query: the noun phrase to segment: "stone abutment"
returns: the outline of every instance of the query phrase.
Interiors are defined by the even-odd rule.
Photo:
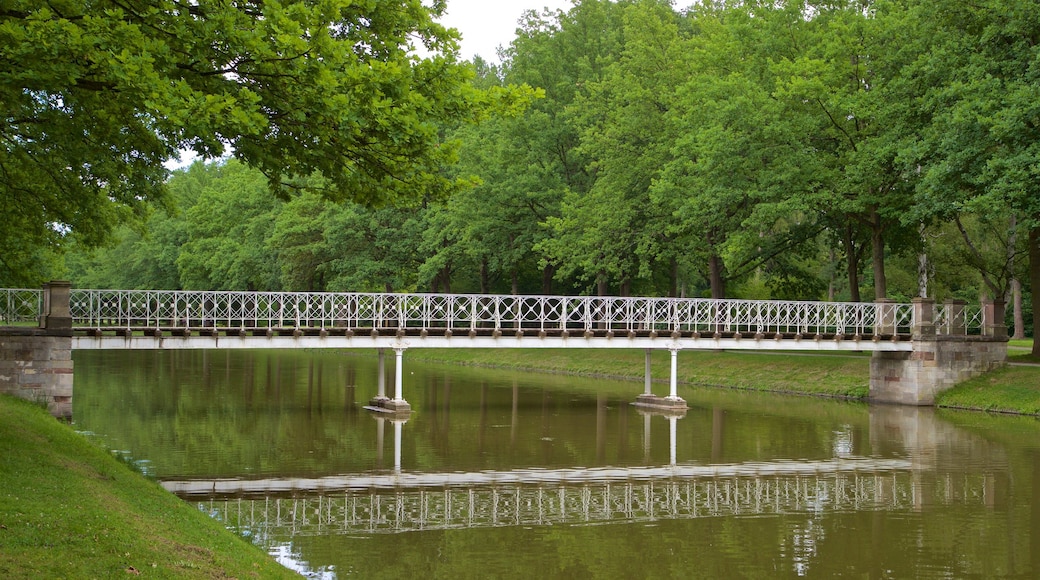
[[[72,324],[69,306],[70,283],[66,282],[53,282],[44,286],[43,314],[37,327],[0,327],[0,393],[9,394],[45,405],[53,416],[65,419],[71,418],[73,389]]]
[[[1006,365],[1007,359],[1007,330],[1004,324],[1004,304],[1000,302],[988,302],[983,305],[983,321],[982,334],[969,336],[965,331],[962,302],[951,301],[946,304],[947,319],[938,325],[934,319],[934,301],[930,299],[914,298],[915,324],[912,331],[912,352],[874,352],[871,359],[869,395],[871,400],[877,402],[924,406],[934,405],[937,395],[957,384]]]

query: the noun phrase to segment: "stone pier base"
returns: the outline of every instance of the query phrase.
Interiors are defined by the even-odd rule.
[[[1002,337],[938,335],[914,340],[913,352],[874,352],[871,357],[869,394],[872,401],[923,406],[933,405],[937,394],[965,381],[1005,365],[1007,358],[1007,339]]]
[[[376,397],[370,400],[368,405],[364,407],[365,409],[381,413],[391,414],[397,416],[403,416],[410,415],[412,410],[411,406],[407,401]]]
[[[71,355],[71,333],[56,332],[35,328],[8,327],[0,329],[0,392],[45,405],[54,417],[70,419],[72,415],[73,373],[73,363]]]
[[[43,286],[43,307],[38,327],[0,327],[0,393],[9,394],[45,405],[53,416],[63,419],[72,419],[73,373],[73,363],[71,355],[72,339],[72,321],[70,311],[70,283],[66,281],[54,281]]]
[[[633,405],[640,408],[650,410],[664,414],[672,412],[679,414],[684,414],[688,409],[687,403],[683,398],[661,397],[651,394],[640,394],[637,398]]]

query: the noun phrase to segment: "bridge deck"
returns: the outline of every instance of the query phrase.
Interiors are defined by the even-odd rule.
[[[554,348],[635,349],[720,350],[861,351],[911,351],[910,335],[876,335],[868,336],[833,334],[766,333],[744,334],[737,332],[678,332],[590,330],[586,331],[473,329],[461,333],[443,329],[368,329],[360,331],[338,328],[314,329],[281,328],[277,329],[189,328],[95,329],[75,328],[73,343],[74,350],[121,349],[265,349],[310,348],[346,349],[351,348]]]

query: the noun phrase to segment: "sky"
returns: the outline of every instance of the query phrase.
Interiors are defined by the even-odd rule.
[[[462,36],[460,58],[468,61],[478,54],[487,61],[500,62],[497,56],[497,47],[507,46],[514,38],[518,20],[525,10],[534,10],[540,12],[545,8],[568,10],[572,5],[571,0],[447,0],[447,14],[440,20],[443,25],[459,30]]]

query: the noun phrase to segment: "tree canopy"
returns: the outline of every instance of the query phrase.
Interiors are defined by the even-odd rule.
[[[113,227],[163,200],[168,173],[162,164],[186,150],[208,159],[230,154],[262,172],[277,192],[302,186],[293,178],[321,174],[304,185],[332,199],[378,204],[445,196],[463,183],[442,170],[457,157],[457,145],[444,139],[444,128],[481,115],[488,107],[523,100],[522,91],[477,92],[470,83],[471,68],[457,61],[457,33],[436,23],[446,4],[442,1],[357,2],[352,0],[297,1],[149,0],[9,0],[0,4],[0,217],[0,279],[13,282],[30,276],[40,248],[60,246],[72,236],[91,246],[102,242]]]
[[[68,262],[72,277],[82,286],[105,277],[131,287],[635,294],[828,300],[1024,298],[1013,326],[1017,332],[1040,324],[1029,299],[1040,285],[1039,13],[1033,0],[716,0],[679,9],[669,0],[576,0],[570,10],[525,13],[500,65],[477,59],[456,65],[449,56],[407,60],[411,68],[374,78],[361,73],[386,66],[383,58],[354,72],[369,83],[337,111],[357,121],[341,126],[319,116],[318,146],[288,140],[283,165],[273,171],[263,160],[284,158],[273,149],[249,149],[282,138],[282,117],[261,106],[263,138],[222,136],[213,141],[241,149],[242,160],[195,167],[176,173],[167,186],[178,209],[159,210],[140,231],[120,229],[121,244]],[[353,126],[364,151],[419,152],[395,173],[360,170],[366,157],[355,158],[348,177],[316,162],[350,153],[326,144]],[[147,189],[123,199],[105,182],[92,190],[111,202],[89,206],[104,211],[132,212],[150,198]],[[506,106],[528,95],[508,87],[529,84],[544,97],[476,123],[458,123],[495,103]],[[332,98],[352,85],[334,83],[335,91],[257,82],[277,94]],[[408,82],[431,72],[429,66],[451,72],[449,87],[426,92]],[[40,245],[4,254],[61,265]],[[307,123],[315,107],[276,110]],[[274,176],[281,199],[264,198],[264,185]],[[404,114],[401,126],[381,125],[381,114]],[[239,86],[240,76],[224,71],[213,82]],[[388,48],[362,42],[353,48],[368,56]],[[212,126],[235,122],[221,114],[199,116]],[[133,119],[156,136],[160,127],[145,116]],[[429,31],[451,53],[451,36]],[[270,94],[246,85],[262,103]]]

